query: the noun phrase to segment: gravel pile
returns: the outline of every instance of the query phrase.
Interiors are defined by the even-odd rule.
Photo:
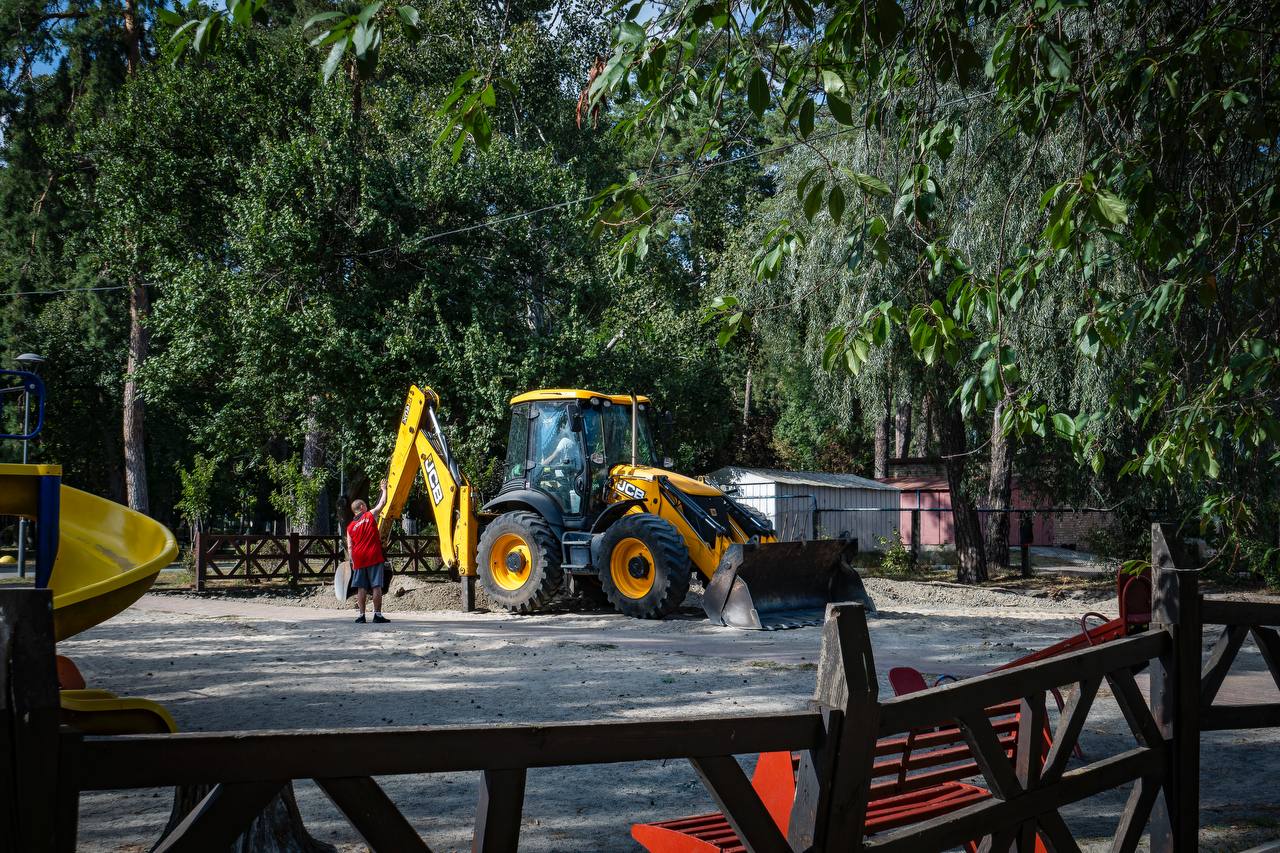
[[[1017,591],[994,587],[971,586],[933,581],[900,581],[882,578],[865,578],[864,584],[877,608],[912,607],[959,609],[988,608],[1018,608],[1034,610],[1055,609],[1056,602],[1063,602],[1064,606],[1077,607],[1081,601],[1102,601],[1115,596],[1113,591],[1080,589],[1060,590],[1048,588],[1031,591]]]

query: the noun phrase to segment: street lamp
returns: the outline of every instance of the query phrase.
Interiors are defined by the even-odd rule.
[[[18,552],[17,557],[19,577],[25,579],[26,539],[27,520],[25,516],[19,519],[18,534]],[[30,411],[30,391],[24,391],[23,432],[24,436],[23,440],[22,459],[23,464],[28,464],[29,442],[28,434],[30,429],[29,419]],[[46,362],[44,358],[34,353],[27,352],[17,356],[15,360],[22,370],[34,373],[40,365]]]

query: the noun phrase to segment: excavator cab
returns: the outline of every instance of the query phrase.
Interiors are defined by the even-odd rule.
[[[512,407],[503,482],[497,498],[490,504],[512,503],[513,495],[520,493],[523,499],[540,500],[528,493],[537,492],[551,501],[557,511],[556,526],[571,531],[587,528],[607,505],[610,470],[614,464],[631,463],[633,420],[636,432],[635,463],[653,468],[661,464],[649,419],[650,404],[646,398],[638,398],[634,419],[629,397],[594,395],[564,398],[519,400]],[[532,392],[528,397],[540,394],[590,394],[586,392]]]

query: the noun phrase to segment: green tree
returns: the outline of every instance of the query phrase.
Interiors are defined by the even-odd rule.
[[[1000,409],[996,435],[1056,435],[1097,472],[1107,468],[1106,423],[1129,418],[1143,444],[1113,448],[1126,459],[1119,473],[1144,475],[1178,487],[1183,506],[1200,494],[1199,515],[1238,534],[1262,522],[1250,509],[1275,483],[1280,340],[1270,224],[1276,216],[1276,191],[1273,7],[1264,3],[1154,8],[1138,2],[1062,3],[1042,0],[957,6],[845,0],[816,7],[791,1],[672,4],[638,25],[639,3],[615,32],[613,54],[594,85],[595,99],[638,97],[643,118],[623,128],[656,139],[697,100],[742,99],[760,116],[772,111],[785,121],[788,137],[805,143],[826,125],[878,142],[869,170],[828,162],[803,185],[804,219],[776,221],[763,242],[759,269],[767,274],[826,243],[813,239],[811,221],[838,221],[854,238],[836,265],[882,240],[905,254],[874,258],[910,271],[908,304],[868,311],[833,327],[833,363],[857,366],[899,328],[936,382],[944,454],[967,452],[962,418]],[[1037,294],[1051,300],[1072,290],[1073,313],[1054,328],[1087,358],[1111,368],[1106,394],[1056,412],[1028,378],[1036,371],[1013,334],[1020,305]],[[1025,163],[1003,194],[1022,211],[1033,195],[1042,211],[1036,217],[964,217],[966,206],[998,160],[1011,154]],[[994,252],[984,259],[963,246],[968,228],[984,229]],[[1074,133],[1072,156],[1055,158],[1045,152]],[[704,135],[715,142],[737,130],[707,122]],[[724,308],[731,329],[744,324],[743,308],[736,304]],[[706,57],[724,55],[711,73],[700,73]],[[972,100],[986,105],[980,117],[961,108]]]

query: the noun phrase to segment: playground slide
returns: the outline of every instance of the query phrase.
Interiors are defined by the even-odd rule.
[[[54,595],[55,639],[64,640],[108,619],[133,604],[150,588],[159,572],[177,557],[178,547],[172,533],[163,525],[118,503],[63,485],[60,489],[60,533],[57,554],[48,584]]]
[[[0,515],[23,515],[37,520],[36,584],[53,590],[55,640],[62,641],[106,620],[133,604],[149,589],[160,571],[177,557],[178,549],[172,533],[159,523],[124,506],[60,483],[62,469],[55,465],[0,465]],[[64,689],[60,693],[64,721],[88,733],[110,734],[177,731],[173,719],[162,706],[144,699],[118,697],[108,691],[83,689],[83,680],[72,662],[60,658],[59,673]]]

